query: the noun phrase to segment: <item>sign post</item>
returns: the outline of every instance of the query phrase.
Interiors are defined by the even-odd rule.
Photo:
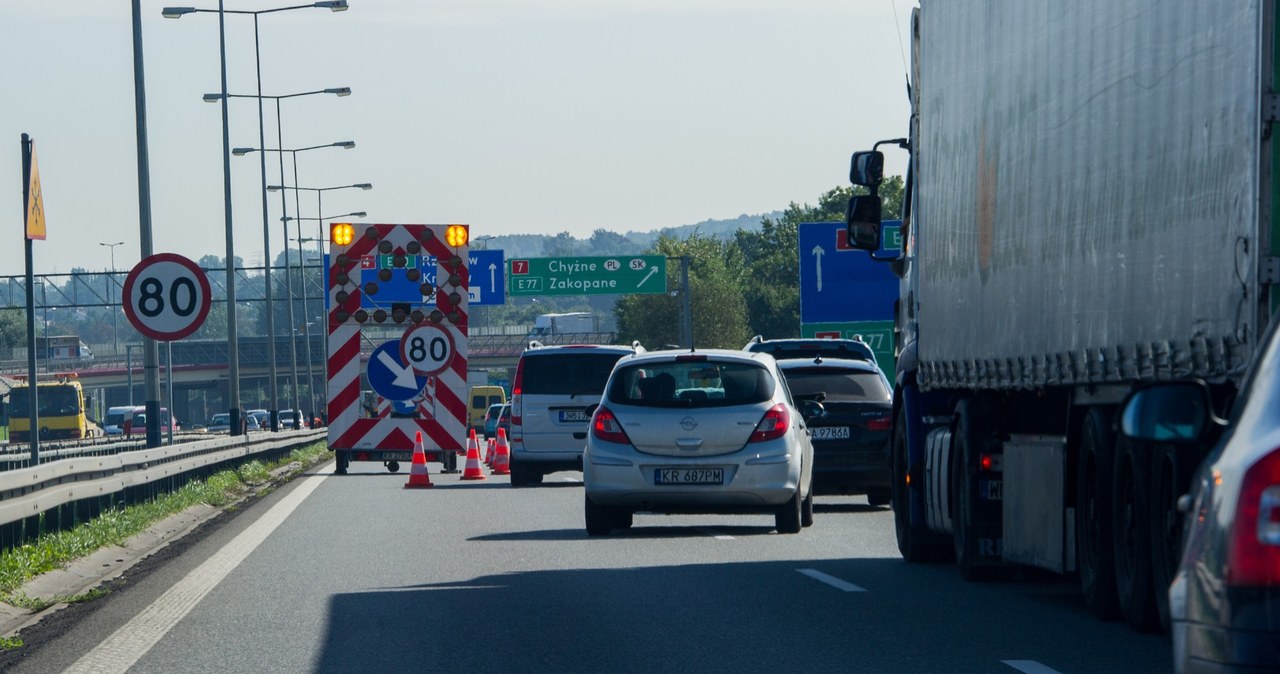
[[[513,259],[508,264],[509,293],[514,296],[641,294],[666,294],[666,257],[659,255],[618,256],[527,258]]]
[[[33,140],[24,132],[21,137],[23,185],[24,233],[28,363],[30,451],[32,465],[39,464],[38,390],[36,376],[33,275],[33,254],[32,241],[36,239],[45,240],[46,234],[43,201]]]

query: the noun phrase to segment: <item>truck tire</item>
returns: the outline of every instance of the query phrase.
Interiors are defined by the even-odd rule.
[[[1109,414],[1095,407],[1087,413],[1082,423],[1077,454],[1076,532],[1079,577],[1086,604],[1095,615],[1104,620],[1116,620],[1121,616],[1116,591],[1114,559],[1110,548],[1112,544],[1111,523],[1112,473],[1114,467],[1114,439],[1110,433]]]
[[[956,428],[952,435],[952,449],[951,454],[953,546],[956,565],[964,579],[968,581],[984,581],[1007,577],[1015,571],[1017,567],[995,564],[984,560],[978,551],[978,541],[975,535],[978,490],[977,485],[978,477],[977,472],[978,456],[988,431],[975,400],[961,400],[956,409]]]
[[[1159,625],[1152,580],[1152,552],[1150,542],[1150,513],[1152,509],[1150,497],[1150,467],[1142,444],[1121,440],[1115,447],[1115,467],[1113,474],[1112,507],[1111,515],[1117,595],[1121,612],[1130,626],[1139,631],[1153,631]]]
[[[1152,579],[1158,619],[1162,628],[1168,632],[1170,625],[1168,591],[1176,574],[1181,558],[1183,547],[1183,514],[1177,510],[1177,499],[1188,491],[1189,481],[1188,461],[1184,460],[1177,448],[1170,446],[1153,447],[1152,456],[1151,500],[1152,510],[1150,521]]]
[[[909,461],[907,454],[907,437],[905,415],[900,408],[895,416],[893,430],[890,437],[891,461],[892,469],[891,506],[893,511],[897,546],[902,557],[909,563],[919,563],[944,560],[950,553],[950,547],[927,541],[931,535],[925,526],[911,526],[910,506],[911,497],[907,479]]]
[[[335,474],[340,475],[346,475],[348,471],[349,460],[347,453],[343,450],[335,450],[336,460]]]

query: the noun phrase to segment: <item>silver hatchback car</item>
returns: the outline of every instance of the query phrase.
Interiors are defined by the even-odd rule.
[[[727,350],[648,352],[622,358],[613,369],[599,406],[593,410],[583,461],[586,530],[590,536],[631,527],[633,512],[688,513],[773,513],[779,533],[796,533],[813,521],[812,482],[813,450],[807,425],[771,355]],[[820,403],[806,402],[805,409],[811,417],[822,412]]]

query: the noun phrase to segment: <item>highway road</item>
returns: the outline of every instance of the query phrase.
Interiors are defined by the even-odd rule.
[[[334,476],[332,463],[320,467],[139,566],[105,598],[68,611],[28,634],[22,657],[0,661],[13,672],[593,672],[887,672],[1169,672],[1169,637],[1134,633],[1124,624],[1100,622],[1087,612],[1075,584],[1038,577],[981,586],[964,582],[951,564],[908,565],[896,554],[891,511],[869,507],[861,497],[818,497],[815,526],[797,535],[775,534],[770,516],[636,516],[634,529],[597,539],[584,535],[580,473],[556,473],[540,488],[512,489],[504,477],[464,483],[455,475],[433,474],[434,490],[404,490],[405,477],[356,463],[348,476]]]

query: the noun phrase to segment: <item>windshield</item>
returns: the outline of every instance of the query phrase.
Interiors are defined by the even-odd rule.
[[[104,423],[109,426],[119,426],[123,424],[124,418],[124,414],[120,412],[116,412],[112,413],[108,413],[105,418]]]
[[[620,368],[613,377],[608,398],[614,402],[640,406],[663,407],[711,407],[759,403],[773,398],[776,385],[768,370],[752,363],[694,360],[690,361],[656,361]]]
[[[80,397],[77,389],[70,385],[63,385],[45,386],[38,386],[38,405],[37,414],[41,416],[61,416],[78,414],[81,412]],[[10,408],[9,413],[11,417],[29,416],[30,387],[13,388],[10,394]]]
[[[785,369],[783,374],[796,400],[821,398],[823,402],[891,402],[891,395],[883,379],[878,373],[855,371],[833,368],[806,368],[804,369]]]
[[[560,352],[537,356],[526,357],[523,362],[522,393],[526,395],[600,395],[603,391],[613,367],[624,354],[614,352],[588,353],[579,351],[570,355]]]

